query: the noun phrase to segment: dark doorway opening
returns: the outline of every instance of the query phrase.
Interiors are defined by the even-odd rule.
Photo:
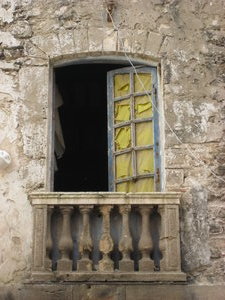
[[[61,158],[56,157],[55,164],[54,191],[72,191],[76,192],[83,191],[108,191],[108,153],[107,130],[107,71],[124,67],[127,65],[115,64],[96,64],[92,64],[72,65],[55,69],[55,82],[61,96],[63,104],[58,109],[61,126],[65,145],[65,150]]]

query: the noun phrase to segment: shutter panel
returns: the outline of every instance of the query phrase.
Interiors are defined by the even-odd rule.
[[[137,67],[138,77],[133,68],[124,68],[108,72],[107,80],[108,96],[108,133],[109,181],[109,190],[121,192],[152,192],[158,190],[159,183],[156,177],[156,169],[158,174],[159,165],[158,144],[158,121],[157,112],[154,108],[156,104],[155,93],[153,92],[156,87],[156,69],[149,67]]]

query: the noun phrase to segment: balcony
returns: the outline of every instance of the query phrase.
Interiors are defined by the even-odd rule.
[[[180,193],[135,193],[131,194],[106,192],[92,193],[55,193],[34,193],[29,196],[34,212],[33,255],[33,261],[31,281],[65,281],[88,282],[132,282],[171,281],[186,281],[186,275],[180,271],[180,263],[179,210],[179,203]]]

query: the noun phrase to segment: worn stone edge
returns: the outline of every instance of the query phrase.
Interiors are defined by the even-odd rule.
[[[28,195],[30,200],[33,205],[74,205],[91,204],[95,205],[106,204],[115,204],[119,205],[126,204],[140,205],[141,204],[153,204],[151,205],[164,204],[179,205],[180,201],[181,193],[172,192],[164,193],[159,192],[151,193],[132,193],[102,192],[72,193],[64,192],[66,193],[56,192],[36,192]]]
[[[167,281],[174,282],[186,282],[186,274],[182,272],[145,272],[147,273],[141,272],[124,273],[120,272],[116,273],[116,272],[99,273],[91,272],[78,273],[72,272],[61,272],[55,271],[57,272],[33,272],[30,280],[26,283],[39,282],[44,282],[48,281],[53,282],[71,282],[69,281],[76,282],[135,282],[169,282]]]

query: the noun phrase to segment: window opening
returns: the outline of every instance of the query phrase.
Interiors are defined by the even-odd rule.
[[[150,101],[156,102],[155,94],[156,80],[156,68],[146,67],[138,68],[138,76],[131,67],[127,67],[123,64],[105,64],[93,63],[67,66],[55,69],[55,164],[54,191],[117,191],[134,192],[159,190],[158,118],[157,114]],[[147,90],[150,96],[146,95]]]
[[[107,133],[107,71],[123,67],[125,65],[115,64],[81,64],[55,68],[55,102],[58,91],[62,99],[55,104],[56,111],[55,118],[55,129],[58,129],[57,110],[58,110],[64,143],[65,147],[64,151],[62,145],[58,143],[58,137],[55,138],[55,162],[54,191],[72,191],[76,192],[83,191],[108,191],[108,156]],[[56,154],[56,145],[59,150],[58,154]]]

